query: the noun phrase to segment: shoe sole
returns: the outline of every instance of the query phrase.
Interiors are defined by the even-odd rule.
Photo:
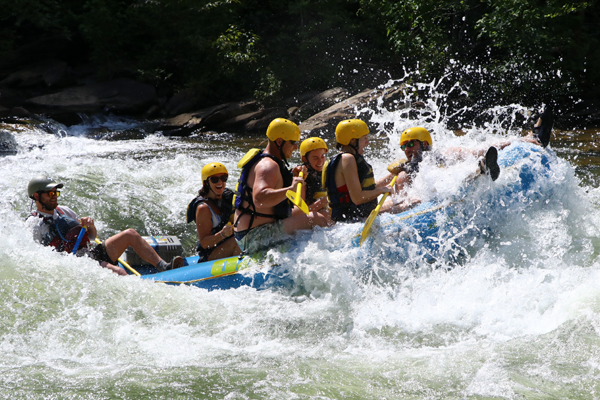
[[[496,147],[490,147],[487,152],[485,156],[485,161],[486,171],[488,171],[492,180],[493,181],[497,180],[500,174],[500,168],[497,162],[498,154]]]

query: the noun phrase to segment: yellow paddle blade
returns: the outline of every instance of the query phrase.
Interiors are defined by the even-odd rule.
[[[142,275],[134,269],[126,262],[121,258],[119,258],[118,261],[120,263],[124,266],[131,272],[138,277]],[[95,241],[97,244],[101,244],[102,243],[96,236]]]
[[[297,191],[295,193],[291,190],[286,191],[286,195],[289,200],[306,214],[308,215],[309,214],[309,210],[307,205],[303,198],[302,199],[301,190],[302,185],[300,182],[297,187]],[[303,175],[301,171],[300,173],[300,177],[304,176]]]
[[[375,209],[371,212],[365,223],[365,225],[361,234],[361,238],[359,244],[360,247],[368,236],[370,229],[382,206],[390,193],[385,193]],[[397,177],[396,175],[389,185],[393,187],[396,181]]]

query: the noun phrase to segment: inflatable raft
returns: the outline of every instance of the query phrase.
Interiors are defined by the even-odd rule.
[[[383,214],[378,217],[371,230],[370,236],[360,249],[361,258],[365,268],[369,268],[369,258],[372,253],[382,254],[381,241],[391,240],[394,245],[386,244],[386,256],[400,262],[406,257],[405,253],[411,244],[425,255],[426,261],[440,259],[453,261],[468,251],[468,247],[491,220],[485,210],[474,213],[465,211],[464,205],[477,201],[488,208],[506,207],[506,204],[520,199],[548,195],[548,191],[541,191],[536,182],[542,180],[550,174],[552,163],[557,161],[555,154],[529,143],[518,142],[499,152],[498,162],[505,177],[504,181],[481,185],[467,184],[456,195],[443,199],[424,202],[405,212],[398,214]],[[210,290],[235,288],[245,286],[261,289],[293,284],[285,265],[277,265],[262,253],[253,256],[234,257],[199,263],[197,256],[185,258],[185,267],[165,272],[158,272],[150,267],[137,268],[143,279],[177,285],[192,285]],[[328,229],[333,237],[344,238],[331,245],[333,250],[358,247],[364,223],[340,224]],[[290,250],[300,246],[306,246],[306,242],[311,240],[310,234],[298,234],[296,239],[285,245]],[[450,240],[446,232],[466,232],[462,235],[453,234]]]

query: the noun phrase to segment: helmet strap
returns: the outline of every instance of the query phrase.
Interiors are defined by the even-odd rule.
[[[279,149],[281,160],[285,163],[286,167],[289,167],[289,164],[285,155],[283,151],[283,147],[287,141],[283,140],[281,145],[277,144],[277,148]]]

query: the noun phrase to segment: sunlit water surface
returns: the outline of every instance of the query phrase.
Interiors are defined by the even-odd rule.
[[[18,155],[0,158],[0,224],[3,233],[0,242],[0,398],[63,399],[147,398],[290,399],[600,398],[600,249],[597,132],[557,132],[547,153],[558,157],[537,198],[523,198],[511,205],[490,201],[515,178],[506,170],[495,184],[480,179],[473,184],[482,201],[465,202],[458,217],[468,220],[469,243],[459,258],[425,256],[414,239],[376,237],[371,254],[341,244],[338,252],[327,229],[301,236],[302,245],[288,254],[273,250],[270,254],[289,270],[294,285],[264,290],[248,288],[208,291],[194,287],[172,286],[112,274],[91,260],[56,253],[33,242],[23,223],[31,207],[25,189],[30,178],[44,173],[66,184],[58,202],[95,218],[101,239],[131,226],[143,234],[174,234],[182,240],[187,255],[192,255],[196,240],[194,227],[185,223],[185,208],[201,185],[200,170],[207,161],[223,161],[234,180],[239,174],[235,164],[249,148],[263,146],[263,136],[221,134],[172,139],[137,132],[135,123],[92,120],[81,126],[47,131],[12,124],[19,147]],[[423,125],[435,132],[434,141],[439,148],[454,146],[478,147],[522,135],[520,126],[507,131],[495,126],[467,130],[459,136],[444,128],[443,118],[408,119],[404,114],[374,111],[372,143],[366,154],[380,177],[390,160],[400,157],[399,134],[408,126]],[[465,190],[465,178],[474,171],[474,159],[419,181],[415,196]],[[444,244],[458,239],[464,232],[440,229]],[[483,231],[474,215],[486,217],[494,232]],[[118,136],[130,129],[135,139],[117,140]],[[390,257],[397,248],[403,256]]]

